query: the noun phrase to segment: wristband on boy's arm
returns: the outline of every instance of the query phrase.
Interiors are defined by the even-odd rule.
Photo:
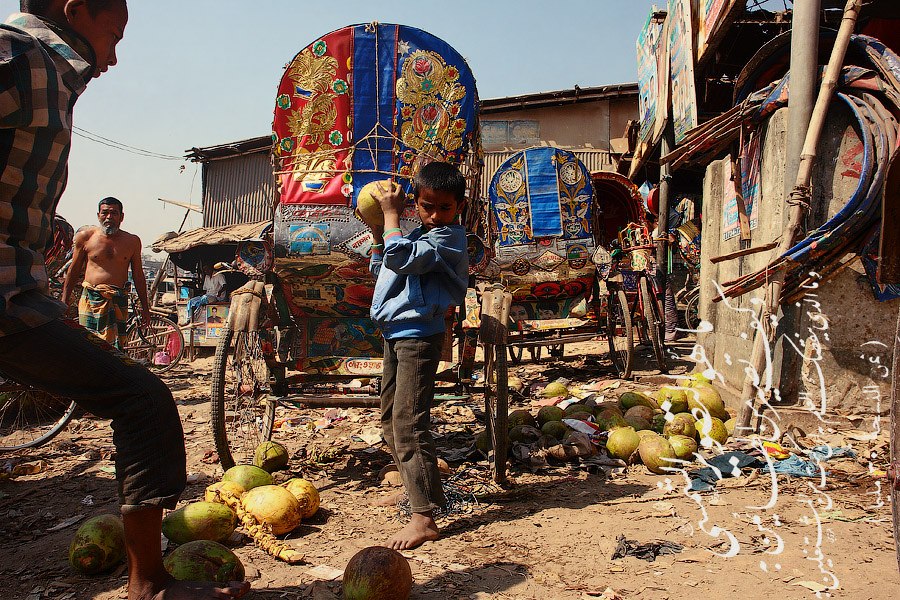
[[[383,254],[384,250],[384,244],[373,244],[369,247],[371,248],[371,253],[379,255]]]
[[[400,228],[389,228],[384,231],[383,238],[386,240],[393,238],[402,236],[402,232]]]

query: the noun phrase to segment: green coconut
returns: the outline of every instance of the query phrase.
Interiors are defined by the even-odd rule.
[[[688,402],[685,390],[669,386],[664,386],[655,394],[655,399],[660,408],[674,414],[685,412],[688,410]],[[668,408],[663,408],[667,401],[669,404]]]
[[[724,421],[729,418],[723,401],[720,394],[711,384],[700,382],[695,382],[689,390],[687,390],[688,405],[691,412],[699,411],[706,411],[712,416]]]
[[[287,467],[289,459],[289,454],[286,448],[282,445],[273,441],[264,441],[256,449],[254,456],[254,465],[269,473],[281,470]]]
[[[227,470],[223,476],[222,481],[230,481],[235,483],[247,491],[259,486],[272,484],[272,478],[271,474],[256,466],[250,465],[237,465]]]
[[[667,423],[666,419],[664,414],[655,414],[651,422],[651,429],[658,434],[662,434]]]
[[[398,551],[380,546],[373,546],[361,550],[352,557],[345,568],[342,584],[344,600],[408,600],[413,582],[409,563]]]
[[[79,527],[72,540],[69,550],[69,563],[78,572],[84,575],[93,575],[105,572],[120,564],[125,559],[125,540],[123,524],[119,517],[111,514],[105,514],[90,519]]]
[[[236,527],[237,521],[236,516],[230,508],[222,504],[210,502],[195,502],[169,513],[162,521],[162,532],[168,539],[177,544],[183,544],[197,540],[209,540],[224,543],[230,536]]]
[[[645,419],[648,421],[652,420],[655,413],[653,409],[649,407],[641,405],[639,405],[631,408],[626,411],[623,416],[627,419],[630,417],[640,417]]]
[[[563,411],[565,418],[575,413],[580,412],[586,413],[593,414],[594,410],[582,403],[572,403],[565,407]]]
[[[542,431],[527,425],[517,425],[510,430],[509,435],[509,440],[515,442],[529,444],[539,439]]]
[[[647,419],[641,416],[626,416],[625,419],[626,423],[636,431],[647,430],[651,430],[651,422]]]
[[[623,410],[627,410],[635,406],[643,405],[653,409],[658,409],[659,407],[655,400],[643,393],[630,391],[629,392],[625,392],[619,396],[619,405]]]
[[[689,437],[682,435],[670,435],[668,440],[672,447],[677,458],[686,461],[692,461],[695,453],[698,447],[697,441],[693,437]]]
[[[607,431],[619,427],[628,426],[628,423],[623,416],[617,412],[609,410],[600,412],[602,413],[596,417],[596,422],[602,431]]]
[[[663,474],[668,472],[666,469],[673,466],[671,460],[676,458],[675,452],[669,441],[660,436],[646,436],[640,442],[638,450],[642,462],[652,473],[659,474]]]
[[[488,455],[490,451],[492,446],[490,438],[486,429],[479,432],[475,437],[475,445],[476,449],[483,453],[484,455]]]
[[[736,425],[736,418],[733,417],[724,422],[725,427],[729,437],[734,437],[734,432]]]
[[[684,412],[674,415],[671,421],[667,421],[663,430],[663,434],[667,436],[676,435],[681,435],[693,438],[696,436],[695,419],[691,413]]]
[[[644,439],[645,437],[652,436],[656,436],[660,435],[651,429],[646,429],[648,430],[637,430],[637,433],[640,438],[640,439]]]
[[[606,444],[607,453],[611,456],[622,460],[629,461],[641,442],[641,438],[633,428],[629,427],[618,427],[610,431]]]
[[[556,421],[561,421],[564,416],[564,411],[557,406],[544,406],[539,411],[537,415],[537,422],[542,428],[545,423]]]
[[[559,382],[552,382],[546,385],[541,393],[543,397],[548,398],[567,396],[568,394],[568,390],[566,386]]]
[[[228,548],[216,542],[207,540],[197,540],[181,545],[165,558],[164,567],[176,580],[185,581],[207,581],[226,584],[232,581],[243,581],[245,577],[244,567],[239,558]]]
[[[517,426],[524,425],[532,427],[538,427],[537,422],[533,415],[528,410],[522,409],[518,409],[508,414],[508,427],[511,429]]]
[[[511,375],[508,378],[507,383],[508,389],[514,391],[518,393],[522,392],[524,388],[524,382],[519,378],[515,376]]]
[[[715,417],[706,417],[696,422],[696,426],[700,443],[703,447],[708,448],[713,446],[713,441],[723,444],[727,442],[728,436],[728,432],[723,422],[719,419]]]
[[[551,436],[557,440],[561,440],[569,428],[560,421],[549,421],[541,427],[542,434]]]

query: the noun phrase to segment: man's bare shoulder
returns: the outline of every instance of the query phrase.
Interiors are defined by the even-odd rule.
[[[73,240],[74,244],[84,244],[88,242],[92,237],[100,231],[100,228],[96,226],[86,226],[80,228],[75,234]]]

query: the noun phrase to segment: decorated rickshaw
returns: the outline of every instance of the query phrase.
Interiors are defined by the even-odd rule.
[[[464,224],[471,233],[472,269],[484,267],[486,251],[478,236],[485,227],[484,205],[478,198],[481,164],[478,100],[474,77],[462,56],[443,41],[426,32],[402,25],[372,23],[343,27],[310,43],[287,64],[277,92],[273,119],[272,154],[278,197],[273,220],[271,254],[262,253],[246,263],[259,272],[248,284],[232,293],[229,315],[217,347],[211,391],[211,420],[216,447],[223,466],[251,462],[257,443],[272,437],[276,406],[377,406],[384,342],[368,314],[375,284],[368,267],[372,236],[356,213],[358,196],[366,183],[394,179],[407,193],[408,205],[400,220],[404,234],[418,226],[412,196],[412,180],[420,166],[436,160],[455,163],[468,181]],[[478,333],[470,327],[464,334],[461,311],[447,314],[447,336],[457,342],[445,344],[445,362],[438,375],[443,396],[463,397],[470,392]],[[506,420],[505,365],[490,360],[498,351],[481,339],[486,355],[483,384],[488,428],[496,450],[490,457],[496,480],[504,477],[506,426],[494,420]],[[487,312],[503,310],[502,294]],[[485,317],[486,326],[499,320]],[[487,292],[485,303],[495,298]]]

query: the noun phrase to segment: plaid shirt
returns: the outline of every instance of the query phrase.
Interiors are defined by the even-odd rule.
[[[65,32],[35,16],[27,14],[12,14],[0,28],[0,336],[16,333],[48,323],[64,314],[66,306],[49,296],[48,278],[44,264],[44,251],[52,240],[53,214],[67,182],[67,163],[71,138],[71,117],[74,104],[93,72],[92,63],[81,56],[93,57],[90,47],[73,32]]]

